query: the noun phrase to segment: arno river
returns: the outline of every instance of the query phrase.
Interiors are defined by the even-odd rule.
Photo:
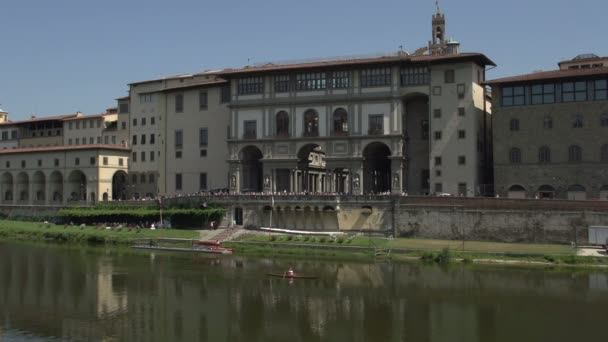
[[[571,270],[557,270],[455,265],[448,268],[418,264],[399,265],[277,260],[140,252],[122,249],[77,248],[52,245],[22,244],[0,242],[0,341],[356,341],[579,341],[604,340],[608,334],[608,273],[590,273]],[[267,277],[266,273],[284,271],[291,264],[298,272],[319,276],[319,280],[286,280]]]

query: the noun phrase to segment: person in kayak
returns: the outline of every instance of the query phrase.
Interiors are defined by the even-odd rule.
[[[295,276],[296,274],[293,270],[292,266],[291,268],[290,266],[288,270],[285,274],[286,276],[291,277]]]

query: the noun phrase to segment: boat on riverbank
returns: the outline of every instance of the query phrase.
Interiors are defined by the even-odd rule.
[[[283,274],[271,273],[267,273],[267,276],[272,277],[278,277],[288,279],[316,279],[319,277],[315,276],[311,276],[297,275],[298,274],[293,275]]]
[[[165,251],[191,252],[200,253],[223,254],[232,254],[235,250],[232,248],[226,248],[221,246],[221,242],[217,241],[192,240],[190,239],[172,239],[160,238],[158,239],[134,239],[131,248],[138,249],[156,250]]]

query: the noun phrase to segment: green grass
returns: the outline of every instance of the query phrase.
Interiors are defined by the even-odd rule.
[[[275,240],[273,242],[304,244],[329,244],[351,246],[390,248],[412,249],[417,250],[439,251],[447,248],[453,251],[462,251],[474,253],[519,254],[558,255],[569,255],[573,253],[573,249],[568,245],[538,244],[512,243],[485,242],[475,241],[465,241],[464,246],[462,241],[448,240],[415,239],[399,238],[392,239],[378,238],[357,237],[350,239],[344,239],[340,242],[338,238],[332,243],[329,238],[316,237],[312,241],[310,237],[299,237],[290,236],[291,240],[287,236],[279,235],[273,235]],[[244,236],[240,241],[271,242],[268,235]]]
[[[199,233],[195,231],[168,229],[159,229],[155,230],[145,229],[140,230],[124,228],[108,230],[103,227],[96,227],[88,226],[84,227],[76,226],[68,226],[31,222],[0,220],[0,239],[11,240],[33,241],[50,240],[81,243],[86,242],[100,243],[131,244],[130,239],[139,238],[181,238],[196,239],[199,237]]]

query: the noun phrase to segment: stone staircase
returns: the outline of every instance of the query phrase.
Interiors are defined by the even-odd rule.
[[[213,231],[213,234],[210,234],[205,237],[206,240],[217,241],[229,241],[235,234],[241,230],[240,228],[218,228],[217,230]]]

